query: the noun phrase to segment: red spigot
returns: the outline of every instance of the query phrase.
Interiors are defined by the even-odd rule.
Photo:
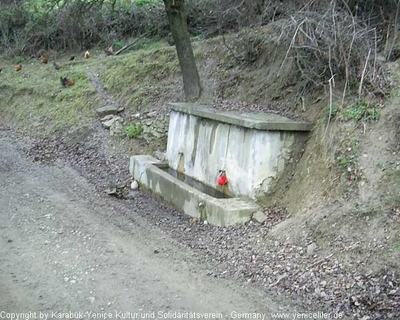
[[[219,186],[222,186],[227,184],[228,182],[227,175],[226,177],[226,172],[223,170],[219,170],[217,182]]]

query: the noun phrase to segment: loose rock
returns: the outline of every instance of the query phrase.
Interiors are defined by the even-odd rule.
[[[109,129],[118,121],[122,120],[122,118],[118,116],[112,116],[112,118],[108,120],[102,122],[103,126],[108,129]]]
[[[267,216],[264,212],[260,211],[256,211],[258,212],[254,213],[252,219],[257,222],[261,224],[265,222],[267,220]]]
[[[133,180],[131,184],[131,189],[133,190],[137,190],[139,186],[137,181],[135,180]]]
[[[117,112],[120,112],[118,107],[113,105],[109,105],[109,106],[102,107],[97,109],[96,112],[98,116],[103,117],[107,115],[115,115],[119,113]]]

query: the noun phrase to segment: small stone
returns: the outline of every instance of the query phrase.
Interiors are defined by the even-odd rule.
[[[126,187],[127,185],[127,183],[125,182],[121,183],[118,183],[116,187],[118,189],[122,189]]]
[[[108,129],[112,126],[118,121],[122,119],[121,117],[117,116],[115,117],[113,117],[109,120],[102,122],[103,126]]]
[[[138,197],[139,193],[138,191],[133,191],[131,189],[125,197],[125,199],[129,200],[133,200]]]
[[[144,125],[143,127],[142,125],[142,132],[145,133],[150,133],[151,132],[151,128],[148,126]]]
[[[118,112],[119,108],[117,106],[113,106],[112,105],[103,107],[97,109],[96,112],[98,116],[103,117],[107,115],[116,115],[119,111]]]
[[[12,239],[8,239],[7,242],[10,243],[14,241]]]
[[[151,134],[156,138],[159,138],[164,137],[162,136],[164,135],[159,132],[155,130],[154,130],[150,132],[152,133]]]
[[[315,243],[314,242],[312,243],[309,245],[308,244],[307,250],[307,254],[308,256],[312,256],[313,255],[316,248],[317,247]]]
[[[194,217],[192,218],[188,221],[192,224],[193,224],[197,223],[198,219]]]
[[[165,161],[166,159],[166,153],[158,150],[156,151],[155,151],[153,155],[155,155],[153,156],[161,161]]]
[[[104,116],[104,117],[99,120],[102,121],[102,122],[110,120],[114,118],[114,115],[108,115]]]
[[[155,249],[154,252],[154,254],[158,254],[160,251],[157,249]]]
[[[124,130],[122,123],[118,121],[115,121],[110,127],[110,135],[113,136],[122,134]]]
[[[260,211],[256,211],[258,212],[254,213],[252,219],[257,222],[261,224],[265,222],[267,218],[267,216],[264,212]]]
[[[92,305],[95,301],[95,297],[92,296],[88,298],[89,301]]]
[[[104,191],[109,195],[112,195],[116,193],[117,193],[117,188],[113,187],[114,188],[109,188]]]
[[[157,111],[154,111],[147,113],[147,117],[155,117],[157,115]]]
[[[135,180],[133,180],[131,184],[131,189],[133,190],[137,190],[139,186],[137,181]]]

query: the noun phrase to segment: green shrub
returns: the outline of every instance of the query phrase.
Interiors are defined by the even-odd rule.
[[[141,134],[142,130],[141,126],[139,125],[133,125],[131,124],[125,128],[125,131],[126,133],[129,138],[136,138]]]
[[[332,120],[332,118],[336,117],[340,110],[339,111],[339,106],[336,104],[332,104],[332,107],[328,106],[326,108],[326,119],[329,119],[329,116]]]
[[[356,104],[346,108],[342,111],[343,117],[347,120],[353,120],[358,121],[364,119],[362,120],[378,121],[380,118],[380,114],[379,109],[375,106],[373,106],[368,103],[364,101],[361,101]]]
[[[16,56],[15,59],[15,63],[18,64],[22,63],[22,57],[20,56]]]
[[[121,39],[117,39],[119,40],[115,41],[114,45],[114,49],[117,50],[121,49],[125,44],[125,41]]]
[[[168,34],[164,5],[161,0],[110,1],[90,1],[84,0],[62,1],[63,5],[57,5],[61,1],[25,0],[23,6],[16,4],[5,5],[0,0],[0,53],[27,55],[36,55],[39,50],[50,50],[61,51],[89,49],[95,46],[103,46],[108,45],[118,39],[129,39],[149,31],[149,25],[156,30],[148,36],[152,38],[156,33],[164,36]],[[50,6],[49,2],[58,3]]]
[[[160,0],[136,0],[134,1],[137,6],[152,5],[161,5],[162,3],[162,1]]]

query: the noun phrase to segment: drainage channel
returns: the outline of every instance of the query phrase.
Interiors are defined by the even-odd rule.
[[[202,192],[215,198],[221,199],[225,199],[232,198],[232,197],[222,192],[203,183],[173,169],[166,165],[157,165],[160,169],[166,172],[172,176],[189,185]]]

